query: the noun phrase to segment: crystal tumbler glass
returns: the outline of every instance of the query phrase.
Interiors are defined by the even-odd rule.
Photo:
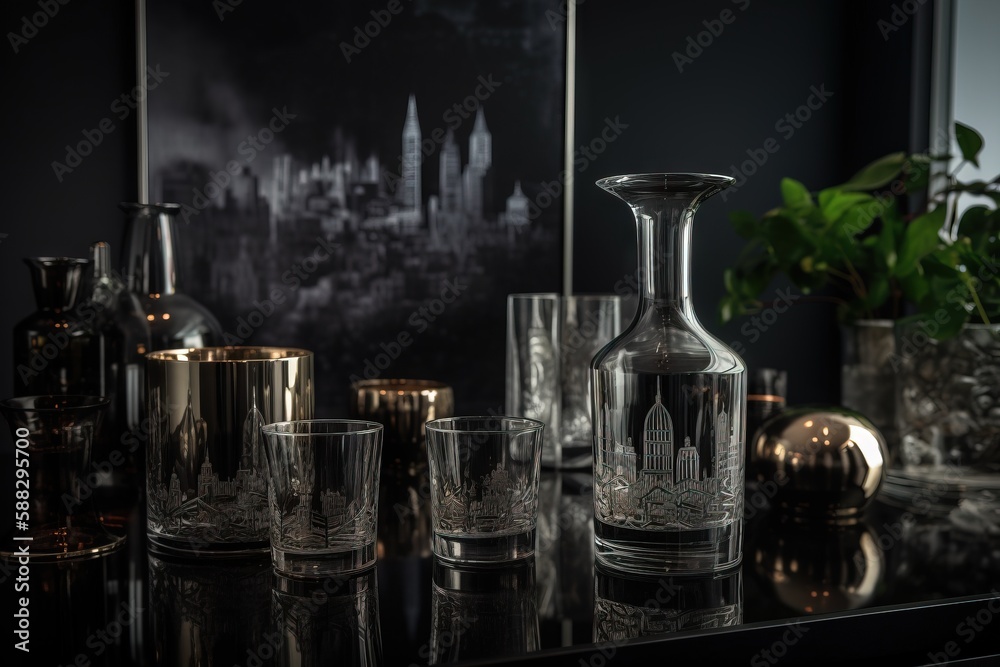
[[[360,570],[375,564],[376,523],[383,426],[375,422],[321,419],[274,423],[263,427],[269,473],[270,539],[273,565],[278,571],[291,576],[313,577]]]
[[[448,561],[462,563],[496,563],[525,558],[533,554],[537,516],[540,461],[544,424],[534,420],[502,416],[458,417],[435,420],[426,424],[431,494],[431,512],[434,535],[432,545],[435,554]]]

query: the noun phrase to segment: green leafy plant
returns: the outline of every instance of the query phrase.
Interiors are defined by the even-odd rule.
[[[725,321],[763,308],[760,296],[776,276],[783,275],[809,299],[837,302],[839,318],[846,324],[862,318],[901,318],[909,303],[919,319],[934,319],[937,338],[953,335],[967,322],[1000,322],[1000,176],[990,181],[960,181],[956,174],[967,162],[976,165],[984,142],[978,131],[957,122],[953,128],[963,159],[950,173],[946,170],[952,156],[894,153],[872,162],[843,184],[814,192],[798,181],[785,177],[781,182],[782,205],[758,217],[742,210],[731,213],[733,228],[748,241],[733,267],[724,271],[726,294],[720,302],[720,318]],[[957,218],[957,198],[964,193],[988,197],[989,205],[970,206]],[[902,210],[911,194],[927,202],[925,209],[906,215]]]

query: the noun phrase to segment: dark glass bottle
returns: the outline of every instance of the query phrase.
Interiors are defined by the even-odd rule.
[[[145,415],[145,357],[151,345],[149,328],[138,297],[129,291],[121,276],[112,274],[109,243],[97,242],[90,246],[92,271],[90,295],[87,304],[96,313],[95,328],[98,335],[101,365],[100,393],[110,401],[102,437],[95,442],[93,460],[99,466],[98,487],[98,505],[108,524],[121,525],[140,497],[144,478],[143,443],[145,434],[142,423]]]
[[[15,325],[13,334],[14,392],[15,396],[76,394],[101,396],[101,369],[99,343],[94,324],[95,314],[91,308],[77,303],[90,261],[84,259],[60,257],[40,257],[25,259],[29,267],[38,310]]]
[[[137,296],[150,329],[151,351],[221,345],[223,332],[218,320],[202,305],[177,289],[176,235],[175,218],[181,207],[176,204],[148,204],[122,203],[121,207],[129,216],[126,233],[125,264],[129,290]]]

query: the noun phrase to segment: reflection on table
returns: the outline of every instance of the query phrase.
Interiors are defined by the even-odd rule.
[[[739,625],[743,620],[743,596],[742,573],[740,569],[716,575],[700,576],[626,577],[598,568],[596,573],[594,615],[594,639],[595,643],[612,642],[689,630],[701,630]]]
[[[340,577],[330,577],[316,581],[299,580],[276,574],[272,597],[272,615],[276,632],[274,636],[277,655],[276,665],[280,667],[315,667],[328,664],[332,656],[336,656],[337,664],[355,667],[369,667],[382,664],[382,647],[376,571],[372,568],[364,572]]]
[[[799,525],[773,512],[757,512],[746,521],[743,565],[739,570],[714,577],[624,577],[593,569],[592,500],[587,474],[551,473],[542,477],[537,546],[533,561],[492,568],[459,568],[432,560],[427,547],[419,477],[405,477],[391,494],[414,520],[405,531],[379,530],[380,554],[376,569],[332,581],[309,582],[276,577],[266,556],[254,559],[175,559],[149,554],[143,539],[132,531],[124,548],[99,559],[31,567],[32,664],[72,665],[81,655],[94,666],[166,665],[337,664],[422,665],[507,656],[513,661],[527,652],[642,637],[679,635],[692,630],[934,600],[990,592],[1000,583],[1000,538],[984,538],[959,520],[920,517],[878,503],[854,526]],[[18,567],[8,561],[5,586],[11,586]],[[2,612],[13,615],[12,601]]]

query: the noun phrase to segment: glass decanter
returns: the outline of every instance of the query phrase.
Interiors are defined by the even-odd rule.
[[[678,173],[625,175],[601,179],[596,184],[629,204],[637,218],[640,297],[635,319],[626,330],[597,353],[591,364],[594,437],[595,553],[598,563],[612,570],[643,573],[698,573],[724,570],[739,563],[741,557],[744,474],[746,371],[740,356],[706,331],[693,311],[690,286],[692,225],[699,204],[734,182],[729,176]]]
[[[126,233],[125,262],[129,290],[138,296],[150,328],[152,351],[221,345],[223,337],[221,325],[211,312],[195,300],[177,290],[176,231],[174,219],[180,210],[179,204],[151,204],[121,203],[121,207],[130,217]]]

